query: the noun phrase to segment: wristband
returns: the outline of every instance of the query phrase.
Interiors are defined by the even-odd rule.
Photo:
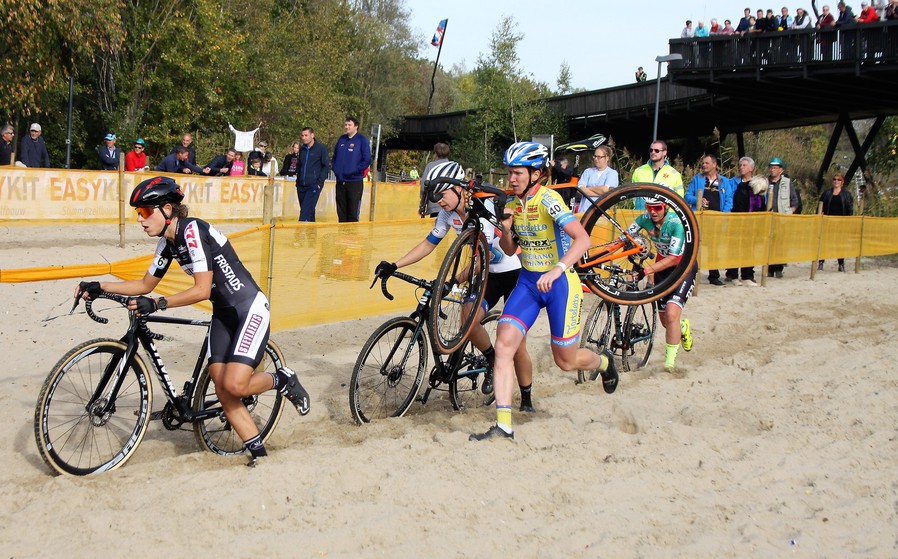
[[[563,262],[559,261],[553,266],[560,267],[564,273],[565,272],[566,272],[568,268],[568,265]]]

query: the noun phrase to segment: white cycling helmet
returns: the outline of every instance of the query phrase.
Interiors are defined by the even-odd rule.
[[[465,179],[465,172],[461,165],[453,161],[446,161],[432,167],[427,173],[425,177],[426,182],[437,183],[429,189],[431,189],[430,199],[435,202],[439,200],[443,192],[454,185],[449,182],[440,182],[440,178],[447,178],[461,180]]]

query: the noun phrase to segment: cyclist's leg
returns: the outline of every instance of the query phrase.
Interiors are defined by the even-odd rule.
[[[659,300],[658,306],[659,318],[665,329],[666,350],[665,355],[665,368],[670,370],[674,368],[679,347],[684,337],[684,328],[681,324],[682,314],[686,303],[694,288],[697,271],[697,265],[687,274],[686,278],[675,291]],[[685,328],[688,332],[688,339],[683,348],[691,351],[692,343],[691,330],[688,323]]]

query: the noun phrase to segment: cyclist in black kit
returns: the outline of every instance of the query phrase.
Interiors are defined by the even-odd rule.
[[[226,236],[204,221],[188,216],[188,207],[181,204],[184,194],[172,178],[157,177],[140,182],[130,196],[130,205],[136,208],[139,223],[150,237],[160,237],[150,268],[142,279],[116,282],[80,282],[79,290],[85,299],[92,299],[104,292],[134,296],[128,308],[144,315],[174,307],[187,306],[208,299],[214,305],[209,336],[208,367],[226,417],[251,454],[250,466],[255,466],[258,458],[267,454],[259,432],[241,398],[277,388],[304,416],[310,409],[310,398],[293,371],[284,367],[271,374],[254,374],[255,367],[260,363],[270,333],[270,313],[267,299],[237,256]],[[195,279],[193,287],[168,297],[151,298],[144,296],[156,288],[174,259],[186,273]]]

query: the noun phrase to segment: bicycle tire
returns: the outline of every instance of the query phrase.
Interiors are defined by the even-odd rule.
[[[428,318],[428,326],[434,350],[440,354],[447,355],[459,349],[465,341],[476,317],[476,310],[482,302],[488,277],[488,268],[490,252],[483,234],[475,227],[463,231],[452,244],[443,261],[434,284],[431,312]],[[472,271],[466,281],[461,283],[451,293],[444,293],[442,286],[466,269]]]
[[[107,372],[115,372],[128,346],[121,341],[107,338],[87,341],[71,349],[54,366],[41,388],[34,414],[34,432],[39,453],[44,461],[58,474],[85,475],[111,471],[125,464],[142,440],[147,428],[152,407],[152,387],[147,378],[148,369],[140,356],[136,353],[125,371],[126,376],[117,394],[113,408],[103,416],[98,416],[89,409],[89,401]]]
[[[624,345],[622,351],[623,371],[633,371],[642,368],[647,364],[652,352],[654,341],[654,334],[657,329],[658,314],[656,303],[645,303],[647,304],[630,306],[627,312],[623,327],[624,335]]]
[[[399,317],[387,321],[377,328],[364,345],[354,366],[349,387],[349,403],[352,416],[356,423],[360,424],[389,417],[400,417],[404,415],[414,400],[421,386],[427,363],[427,351],[424,332],[416,321],[408,317]]]
[[[450,402],[455,410],[462,411],[483,407],[490,398],[490,394],[483,394],[481,389],[483,377],[482,373],[474,374],[455,374],[449,384],[449,392]],[[487,360],[469,339],[461,349],[463,353],[460,363],[459,372],[463,373],[467,371],[486,368]],[[491,340],[495,340],[495,333],[499,317],[501,313],[494,311],[485,316],[481,321]]]
[[[642,304],[654,301],[670,293],[680,285],[692,268],[698,255],[699,233],[695,216],[684,199],[667,187],[646,183],[636,183],[612,189],[582,216],[581,222],[592,239],[592,248],[580,262],[578,267],[583,283],[594,293],[605,300],[622,305]],[[665,278],[649,286],[644,280],[637,286],[623,286],[622,274],[596,270],[587,264],[596,252],[619,237],[640,213],[632,209],[634,199],[647,197],[657,198],[664,202],[683,226],[685,237],[683,254],[679,262]],[[633,262],[619,251],[612,252],[606,262],[621,267],[626,274],[634,268]],[[619,228],[606,218],[607,213],[619,224]]]
[[[581,326],[579,347],[589,349],[600,354],[611,346],[609,338],[612,334],[612,329],[608,323],[613,319],[609,311],[609,303],[600,298],[596,298],[595,303],[590,311],[586,320]],[[591,370],[578,370],[578,384],[590,380]]]
[[[199,446],[219,455],[235,455],[244,453],[246,449],[243,440],[233,429],[225,416],[224,411],[219,409],[217,415],[204,419],[197,419],[193,424],[194,434]],[[269,390],[259,394],[242,399],[259,431],[263,443],[268,440],[278,423],[282,414],[284,397],[277,390]],[[201,411],[220,404],[207,365],[198,377],[191,404],[193,411]],[[282,352],[274,342],[269,340],[260,364],[256,368],[253,374],[272,373],[286,364]]]

